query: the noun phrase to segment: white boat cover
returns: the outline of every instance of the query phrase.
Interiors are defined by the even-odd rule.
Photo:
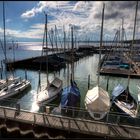
[[[58,79],[60,78],[55,77],[55,78],[52,82],[51,84],[58,88],[62,85],[62,80]]]
[[[118,85],[114,87],[112,94],[112,100],[113,100],[123,92],[124,92],[125,88],[123,85],[119,84]]]
[[[94,113],[98,114],[96,113],[100,114],[99,117],[100,115],[99,119],[102,119],[105,115],[108,111],[109,113],[110,107],[110,98],[108,94],[108,92],[107,92],[100,87],[97,86],[95,87],[90,90],[88,90],[88,91],[85,98],[85,104],[86,108],[89,112],[92,118],[93,117],[95,119],[97,119],[94,114]]]

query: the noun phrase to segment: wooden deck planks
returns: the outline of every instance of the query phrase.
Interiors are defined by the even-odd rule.
[[[12,118],[10,117],[14,118],[15,112],[12,110],[7,110],[6,108],[5,113],[6,111],[6,116]]]
[[[20,112],[20,114],[16,116],[16,119],[24,120],[25,121],[34,122],[34,118],[33,114],[24,112]]]
[[[128,128],[128,126],[122,126],[110,124],[107,124],[102,122],[94,121],[90,121],[83,119],[74,118],[70,118],[62,116],[60,116],[49,114],[42,114],[36,113],[36,114],[29,112],[23,111],[21,110],[19,115],[15,116],[15,109],[5,108],[6,116],[7,117],[12,120],[15,120],[21,122],[25,122],[31,124],[33,123],[41,126],[45,126],[55,128],[59,128],[65,130],[79,132],[89,134],[103,135],[107,136],[107,135],[115,137],[125,137],[136,138],[140,137],[140,136],[139,132],[140,128],[134,128],[132,127]],[[4,114],[3,108],[1,106],[0,109],[0,117],[3,118],[5,117]]]
[[[43,115],[38,114],[34,115],[36,116],[36,123],[39,124],[44,124]]]

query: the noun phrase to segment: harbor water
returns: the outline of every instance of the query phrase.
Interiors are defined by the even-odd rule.
[[[81,108],[85,108],[84,101],[85,96],[88,90],[88,75],[90,75],[90,89],[92,89],[97,83],[97,71],[99,55],[97,54],[93,54],[93,55],[82,58],[78,61],[74,63],[74,74],[75,80],[80,90],[81,94],[81,102],[80,106]],[[36,112],[40,110],[37,104],[35,104],[38,87],[39,75],[39,71],[27,70],[27,76],[28,80],[30,80],[31,84],[31,88],[30,88],[19,95],[0,102],[0,105],[8,106],[9,107],[13,107],[16,103],[20,103],[20,108],[25,110],[34,111]],[[23,59],[38,56],[42,55],[41,54],[41,49],[35,49],[35,48],[34,44],[33,44],[28,47],[24,47],[24,44],[23,46],[16,49],[15,48],[15,53],[13,53],[12,49],[8,50],[7,48],[7,57],[12,60],[15,57],[15,60]],[[125,87],[127,86],[128,78],[117,77],[107,76],[100,76],[100,84],[102,88],[106,89],[107,85],[107,80],[109,77],[108,90],[110,97],[111,93],[114,87],[119,83],[123,84]],[[68,73],[67,75],[68,69],[68,64],[65,69],[63,68],[59,71],[57,71],[49,72],[49,81],[52,81],[54,77],[55,76],[59,77],[63,82],[63,87],[67,86],[68,84]],[[137,96],[139,91],[137,86],[140,86],[139,79],[131,79],[130,82],[130,93],[131,91],[133,97],[137,100]],[[15,76],[19,76],[23,78],[25,78],[25,70],[23,69],[17,69],[13,72]],[[41,85],[45,87],[47,79],[46,71],[41,71]],[[0,58],[1,62],[4,58],[4,55],[2,50],[0,48]],[[59,105],[59,101],[55,101],[51,103],[57,106]],[[5,71],[2,72],[4,79],[5,77]],[[8,75],[12,74],[10,73],[12,72],[7,72]],[[15,54],[16,55],[14,57],[13,54]],[[70,76],[70,72],[69,72],[69,78]],[[70,70],[70,65],[69,68]]]

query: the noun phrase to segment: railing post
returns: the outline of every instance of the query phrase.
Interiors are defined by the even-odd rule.
[[[70,133],[70,118],[68,122],[69,123],[68,126],[69,130],[68,128],[69,131],[67,132]]]
[[[34,112],[34,126],[36,122],[36,116]]]
[[[120,115],[117,115],[117,124],[121,123],[120,122]]]
[[[109,116],[108,112],[107,115],[106,121],[108,124],[108,114]]]
[[[106,120],[108,128],[108,135],[110,135],[110,124],[108,122],[109,113],[107,113],[107,119]]]
[[[72,106],[72,117],[76,116],[75,115],[75,110]]]
[[[44,112],[43,114],[43,121],[46,126],[45,116]]]
[[[4,107],[3,109],[4,114],[5,122],[6,120],[6,112]]]

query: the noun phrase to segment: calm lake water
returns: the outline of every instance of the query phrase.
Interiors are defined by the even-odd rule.
[[[75,74],[75,79],[77,83],[81,93],[81,108],[85,108],[84,103],[84,99],[88,89],[88,76],[90,73],[90,81],[91,81],[90,85],[90,89],[97,84],[97,70],[99,54],[93,54],[92,56],[83,58],[79,60],[79,61],[75,63],[75,70],[74,76]],[[22,109],[27,110],[34,111],[38,111],[39,109],[37,105],[35,103],[38,86],[38,82],[39,76],[37,71],[28,70],[27,73],[28,78],[31,82],[31,88],[27,90],[19,95],[7,100],[8,101],[2,101],[1,100],[0,105],[10,106],[11,107],[15,106],[16,103],[20,103]],[[31,48],[34,48],[30,46],[30,49],[16,49],[15,54],[15,59],[21,59],[33,57],[42,55],[41,54],[41,50],[36,50]],[[67,86],[67,71],[68,67],[67,65],[66,69],[61,69],[60,71],[54,72],[50,72],[49,75],[49,81],[53,80],[54,75],[60,78],[63,82],[63,87]],[[119,83],[123,84],[126,88],[128,79],[127,78],[115,77],[111,77],[110,75],[109,80],[109,91],[108,89],[110,96],[114,86],[115,86]],[[139,79],[131,79],[130,82],[130,91],[135,98],[137,99],[138,90],[137,86],[140,85],[139,81],[140,81]],[[100,76],[100,84],[105,90],[106,88],[108,76]],[[14,73],[16,77],[17,76],[20,76],[25,79],[25,71],[21,69],[16,69]],[[45,70],[44,72],[41,72],[41,85],[45,85],[47,78]],[[13,59],[13,51],[8,49],[7,53],[7,57],[11,59]],[[0,60],[4,59],[4,56],[2,50],[0,50]],[[52,103],[57,105],[60,103],[56,102]],[[8,72],[8,76],[12,73]],[[6,72],[3,72],[4,77],[5,77],[4,73]]]

